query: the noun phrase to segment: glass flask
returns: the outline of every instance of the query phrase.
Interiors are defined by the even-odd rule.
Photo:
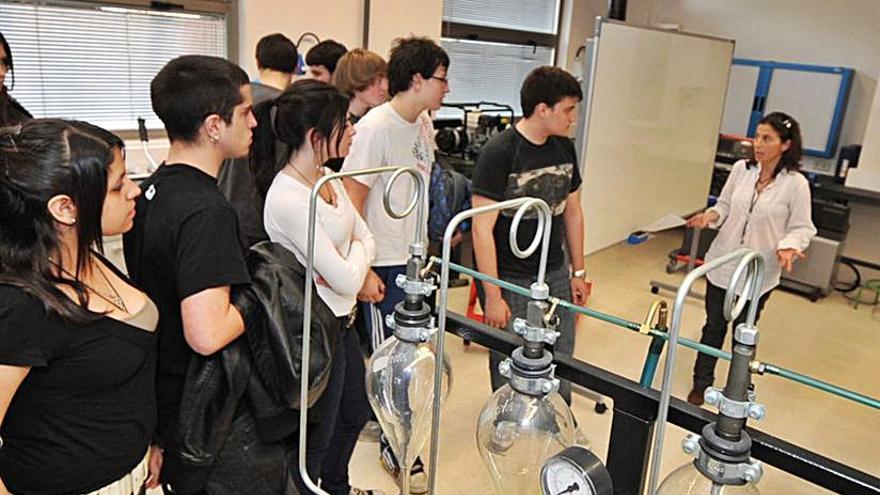
[[[656,495],[760,495],[754,483],[748,483],[738,486],[715,483],[701,473],[692,462],[678,468],[669,475],[661,484]]]
[[[415,343],[404,341],[392,335],[371,356],[367,368],[367,393],[372,408],[393,451],[402,465],[408,469],[425,446],[430,436],[433,407],[433,385],[436,356],[431,343]],[[447,362],[444,358],[444,371],[441,389],[445,400],[448,394],[452,376]]]
[[[531,396],[516,391],[508,384],[497,390],[482,409],[477,426],[477,438],[478,450],[490,474],[495,493],[501,495],[541,495],[540,473],[543,465],[547,459],[575,443],[575,431],[574,420],[570,410],[558,393],[554,392],[541,396]]]

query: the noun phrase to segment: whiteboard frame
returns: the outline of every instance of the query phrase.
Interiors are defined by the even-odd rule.
[[[586,55],[584,59],[584,78],[581,85],[584,97],[580,110],[581,114],[578,121],[578,127],[575,138],[575,143],[579,158],[581,175],[586,182],[587,178],[585,173],[587,153],[589,149],[589,132],[595,99],[596,74],[601,37],[604,24],[612,24],[650,31],[728,43],[731,45],[730,53],[732,63],[735,44],[735,40],[702,34],[667,30],[654,27],[637,25],[596,16],[594,26],[594,37],[586,40]],[[716,132],[720,132],[724,101],[727,93],[729,82],[729,69],[724,85],[724,92]],[[593,249],[585,238],[584,247],[584,255],[610,247],[610,245],[600,246]],[[585,226],[585,236],[589,236],[588,231],[590,226]],[[708,200],[708,180],[706,186]],[[708,163],[706,167],[711,167],[712,163]],[[587,200],[582,196],[582,202]],[[618,242],[626,238],[622,237]]]

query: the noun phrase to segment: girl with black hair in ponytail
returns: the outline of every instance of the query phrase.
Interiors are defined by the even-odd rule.
[[[352,488],[349,484],[348,467],[359,433],[370,416],[365,387],[365,368],[356,331],[352,328],[357,297],[374,257],[375,245],[373,236],[352,203],[340,181],[332,181],[321,187],[317,204],[315,242],[315,265],[317,293],[339,319],[340,331],[327,388],[313,408],[313,416],[321,421],[311,429],[307,446],[296,446],[308,449],[309,473],[315,480],[320,476],[322,488],[332,495],[377,494],[381,492]],[[330,159],[347,155],[354,131],[347,117],[349,98],[331,85],[315,80],[301,80],[293,83],[273,103],[267,103],[257,110],[258,126],[255,131],[251,159],[257,189],[265,198],[264,225],[269,238],[293,252],[301,263],[305,264],[310,191],[323,174],[331,172],[323,165]],[[298,473],[293,472],[301,493],[308,493]],[[295,451],[291,460],[292,467],[297,465]]]
[[[711,227],[720,229],[704,259],[708,262],[744,246],[757,251],[765,258],[765,277],[756,311],[759,316],[771,292],[779,283],[782,269],[790,272],[795,260],[805,258],[804,253],[816,231],[811,219],[811,198],[808,181],[799,171],[802,152],[802,141],[799,123],[790,116],[780,112],[773,112],[760,119],[754,138],[754,159],[738,161],[733,167],[716,204],[688,220],[688,226],[703,228]],[[707,319],[702,331],[701,343],[721,348],[728,326],[723,314],[724,296],[735,266],[728,264],[708,274],[705,302]],[[698,354],[694,369],[693,388],[686,399],[696,405],[702,405],[704,390],[713,384],[716,359],[705,354]],[[746,319],[748,306],[733,324],[734,328]]]
[[[135,200],[141,190],[127,177],[120,139],[108,132],[84,122],[40,119],[25,122],[19,133],[0,136],[0,357],[0,493],[129,493],[137,494],[142,488],[157,486],[162,454],[150,445],[155,423],[155,333],[158,314],[152,301],[101,255],[101,236],[121,234],[132,227]]]

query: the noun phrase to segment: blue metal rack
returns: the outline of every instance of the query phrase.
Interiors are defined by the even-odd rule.
[[[849,68],[768,61],[739,58],[733,58],[733,64],[738,65],[758,67],[759,71],[747,134],[750,138],[754,136],[758,123],[765,113],[765,106],[772,82],[774,70],[784,70],[834,74],[839,74],[840,80],[833,115],[824,149],[804,148],[804,154],[823,158],[831,158],[836,154],[842,123],[855,70]]]

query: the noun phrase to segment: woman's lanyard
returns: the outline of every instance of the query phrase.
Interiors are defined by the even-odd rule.
[[[745,223],[744,223],[741,235],[740,244],[744,246],[745,242],[746,232],[749,225],[751,216],[753,212],[755,206],[760,196],[760,192],[759,192],[756,186],[753,190],[753,195],[750,204]]]

